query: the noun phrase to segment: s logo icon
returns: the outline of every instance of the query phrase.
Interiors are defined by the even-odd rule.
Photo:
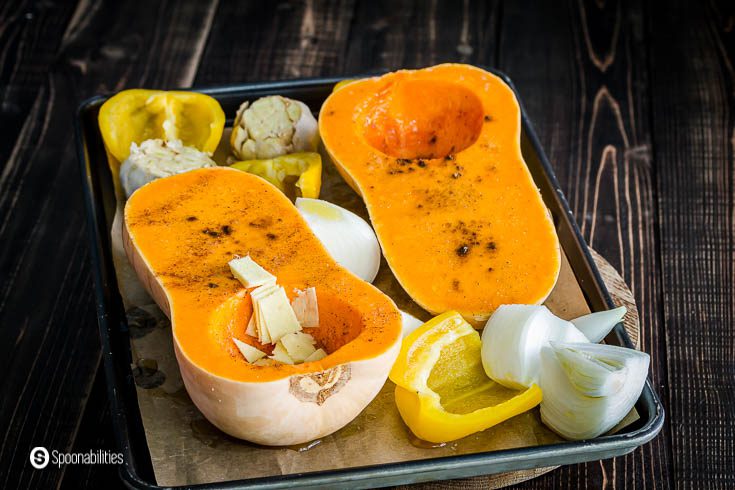
[[[48,465],[50,457],[49,453],[47,449],[43,447],[36,447],[31,450],[30,455],[30,462],[32,466],[36,469],[43,469]]]

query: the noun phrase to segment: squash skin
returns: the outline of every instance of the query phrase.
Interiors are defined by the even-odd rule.
[[[358,361],[321,371],[323,376],[349,377],[347,383],[340,387],[339,391],[322,402],[300,400],[291,394],[291,378],[261,383],[240,382],[216,376],[200,368],[181,352],[179,345],[175,342],[175,352],[185,386],[194,404],[211,423],[224,432],[232,436],[262,445],[278,446],[302,444],[331,434],[348,424],[373,400],[385,383],[387,377],[379,367],[392,365],[399,350],[398,346],[369,361]],[[314,383],[315,381],[307,379],[304,383]],[[347,375],[343,371],[346,367],[350,370]]]
[[[196,406],[211,423],[230,435],[264,445],[296,445],[333,433],[356,417],[379,392],[400,349],[401,315],[390,298],[333,262],[290,201],[281,192],[261,178],[230,168],[212,168],[194,171],[151,182],[134,193],[126,205],[123,239],[127,256],[147,290],[171,320],[175,352],[185,387]],[[291,366],[285,365],[262,367],[250,365],[237,353],[230,339],[234,335],[261,348],[256,339],[246,338],[244,329],[252,307],[243,287],[227,273],[227,261],[235,254],[248,254],[276,275],[290,293],[292,287],[316,286],[321,310],[326,309],[323,325],[313,334],[325,344],[333,343],[329,356],[320,361]],[[226,218],[230,232],[216,236],[201,232]],[[283,217],[284,225],[249,226],[270,215]],[[264,236],[287,229],[294,229],[293,236],[272,242]],[[191,251],[204,248],[207,256],[193,257]],[[336,330],[340,318],[346,319],[341,332]],[[260,248],[263,239],[273,246]],[[207,266],[222,263],[221,270]]]
[[[474,326],[481,326],[500,304],[540,304],[550,295],[558,277],[561,261],[559,244],[552,220],[520,152],[521,111],[512,90],[499,78],[472,65],[446,64],[420,70],[403,70],[378,77],[351,82],[334,91],[323,104],[318,124],[325,150],[346,182],[363,198],[388,263],[399,282],[415,302],[433,314],[455,309]]]

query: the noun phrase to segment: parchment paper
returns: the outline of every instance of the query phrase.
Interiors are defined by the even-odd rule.
[[[112,229],[112,244],[119,285],[127,313],[131,336],[138,401],[158,485],[184,485],[380,464],[545,444],[560,441],[558,437],[541,423],[538,409],[522,414],[488,430],[439,447],[432,447],[411,435],[400,418],[393,399],[394,385],[389,381],[373,402],[352,422],[335,434],[301,447],[272,448],[255,445],[229,437],[210,424],[195,407],[185,391],[174,355],[169,321],[146,294],[127,262],[122,247],[121,236],[122,202],[120,202]],[[564,255],[557,285],[545,304],[557,315],[569,319],[589,312],[586,301]],[[321,197],[353,211],[367,219],[367,213],[360,199],[338,175],[335,168],[325,159],[323,191]],[[410,300],[393,276],[384,260],[375,285],[395,300],[398,307],[424,320],[431,316]]]

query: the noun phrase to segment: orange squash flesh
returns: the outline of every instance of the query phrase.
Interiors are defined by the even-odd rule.
[[[363,199],[389,265],[406,292],[421,306],[434,314],[455,309],[475,325],[485,320],[501,304],[542,303],[555,285],[560,266],[559,242],[551,219],[520,152],[520,109],[512,91],[499,77],[469,65],[447,64],[414,71],[402,71],[350,83],[332,93],[322,106],[319,119],[320,134],[326,150],[342,176]]]
[[[341,364],[374,358],[394,347],[400,338],[401,326],[400,314],[391,300],[377,289],[353,275],[334,262],[289,200],[273,186],[258,177],[229,168],[212,168],[190,172],[150,183],[133,194],[127,203],[125,213],[126,252],[156,301],[171,318],[174,338],[183,354],[203,371],[234,381],[265,382],[300,374],[322,371]],[[316,287],[320,314],[320,327],[308,330],[330,354],[320,361],[296,365],[254,366],[244,360],[231,339],[235,337],[266,351],[272,350],[244,333],[252,311],[248,293],[229,271],[228,263],[235,255],[248,256],[275,275],[291,297],[295,288]]]

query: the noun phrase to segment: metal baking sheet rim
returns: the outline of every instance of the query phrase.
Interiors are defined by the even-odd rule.
[[[138,406],[134,382],[130,367],[131,357],[127,326],[114,274],[104,207],[98,186],[103,184],[95,178],[89,145],[95,145],[104,153],[96,121],[85,121],[108,97],[96,96],[81,102],[74,122],[78,157],[82,176],[95,281],[95,297],[110,408],[116,440],[125,460],[120,470],[121,479],[132,488],[161,488],[156,484]],[[653,439],[662,428],[665,416],[660,400],[647,380],[642,394],[636,405],[640,413],[647,414],[641,426],[632,431],[586,441],[572,442],[379,465],[196,485],[190,488],[236,488],[273,489],[298,487],[305,488],[339,488],[349,483],[351,488],[364,488],[475,476],[539,467],[578,463],[620,456]],[[550,208],[549,198],[564,217],[565,229],[571,233],[571,242],[563,245],[588,300],[593,308],[614,306],[571,212],[516,90],[508,75],[496,70],[488,69],[506,82],[515,92],[521,106],[522,122],[522,142],[530,145],[541,168],[529,166]],[[243,97],[318,89],[329,92],[335,83],[345,78],[316,78],[192,89],[217,97],[232,96],[241,92]],[[611,334],[619,345],[633,346],[621,324]],[[582,264],[572,258],[567,246],[573,246],[581,254]],[[584,267],[588,283],[579,275],[579,266]],[[102,173],[110,172],[104,158]],[[589,287],[594,287],[597,296],[589,295]]]

